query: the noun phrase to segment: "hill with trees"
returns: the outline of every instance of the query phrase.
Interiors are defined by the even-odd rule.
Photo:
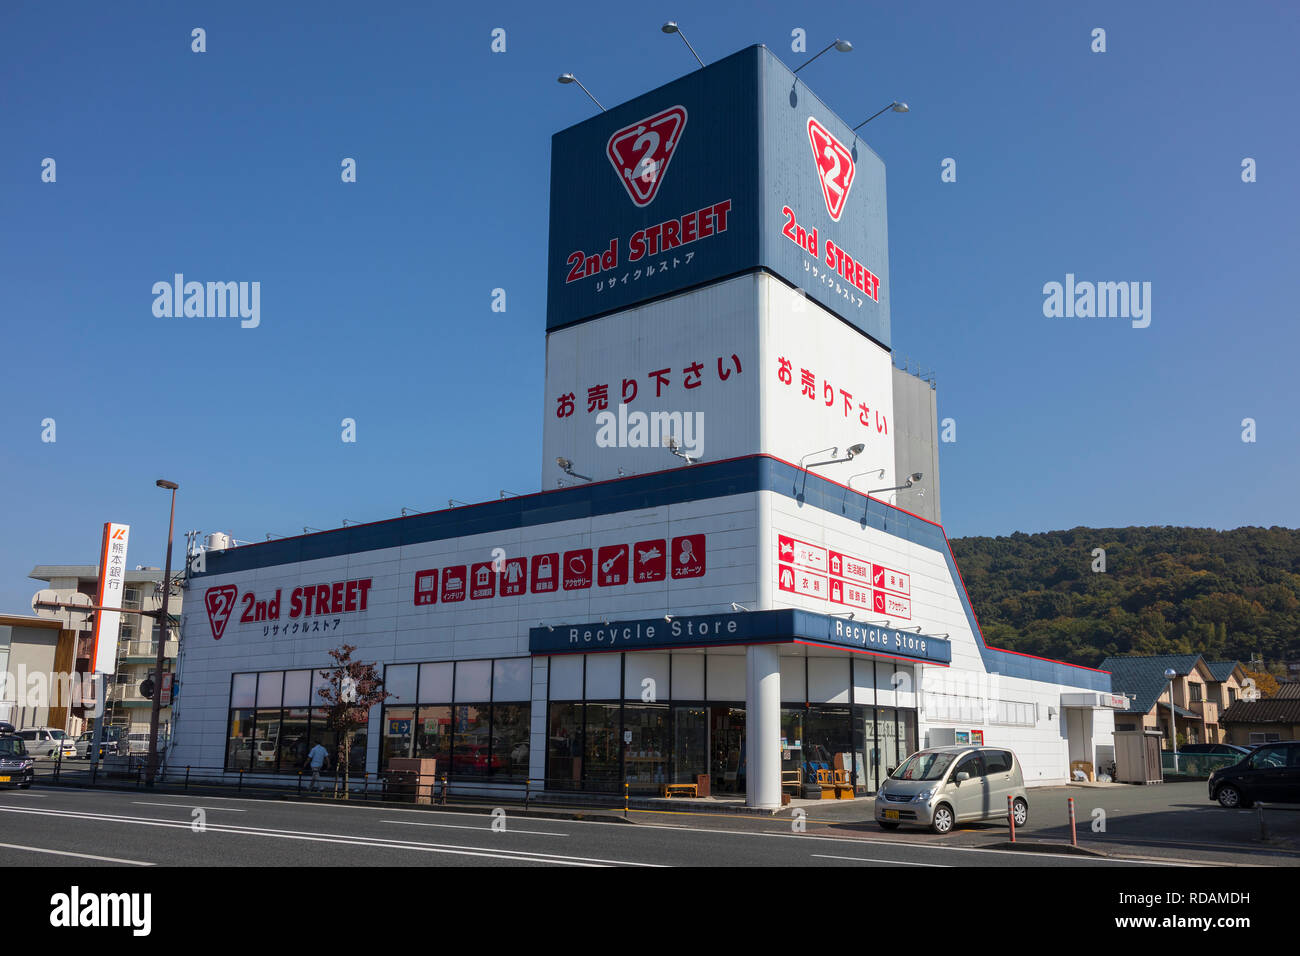
[[[1107,655],[1201,653],[1211,660],[1263,657],[1270,670],[1284,660],[1300,660],[1300,529],[1247,527],[1226,531],[1181,527],[1079,528],[1065,531],[951,539],[952,548],[987,642],[994,646],[1095,667]]]

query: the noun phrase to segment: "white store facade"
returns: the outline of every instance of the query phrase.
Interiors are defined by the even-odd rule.
[[[314,696],[334,647],[356,645],[354,657],[379,665],[391,695],[355,742],[355,770],[378,775],[393,757],[434,757],[461,792],[510,790],[656,793],[681,782],[769,809],[821,769],[838,771],[857,794],[871,794],[891,767],[920,747],[966,740],[1015,750],[1030,786],[1065,782],[1072,759],[1095,763],[1114,733],[1109,673],[985,646],[942,527],[907,508],[909,463],[897,461],[893,436],[929,423],[895,421],[895,379],[890,356],[883,164],[851,131],[762,47],[751,47],[555,136],[541,493],[213,552],[187,584],[172,763],[208,773],[296,774],[313,738],[331,739]],[[752,168],[721,170],[716,158],[746,135],[757,137]],[[748,124],[736,102],[755,106]]]

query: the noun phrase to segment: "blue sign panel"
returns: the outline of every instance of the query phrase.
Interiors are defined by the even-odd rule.
[[[889,319],[884,165],[877,156],[765,47],[753,46],[554,135],[552,149],[547,331],[757,268],[773,272],[884,345],[889,344]]]
[[[808,642],[946,665],[951,662],[951,646],[948,640],[894,629],[854,623],[843,618],[792,609],[767,611],[649,619],[604,623],[545,626],[530,628],[530,653],[538,654],[635,650],[734,644]]]

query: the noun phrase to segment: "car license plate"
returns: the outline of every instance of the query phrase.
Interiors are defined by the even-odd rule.
[[[11,777],[7,775],[3,776],[0,776],[0,782],[11,782]]]
[[[884,818],[894,820],[899,819],[899,811],[895,810],[884,810]]]

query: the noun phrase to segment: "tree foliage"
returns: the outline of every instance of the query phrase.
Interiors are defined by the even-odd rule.
[[[383,678],[379,675],[375,664],[352,660],[351,653],[357,649],[354,645],[344,644],[328,653],[334,661],[334,667],[320,672],[328,683],[316,691],[327,711],[327,726],[338,733],[338,767],[342,769],[342,797],[347,800],[351,747],[355,732],[367,725],[371,708],[384,702],[391,694],[383,689]],[[335,797],[339,796],[339,779],[336,774]]]
[[[1247,527],[1228,531],[1159,526],[1101,529],[1082,528],[1034,534],[951,539],[952,548],[987,642],[994,646],[1092,666],[1111,655],[1201,653],[1209,660],[1234,659],[1244,662],[1259,654],[1270,667],[1300,657],[1300,529]],[[1094,571],[1099,564],[1096,549],[1104,549],[1105,571]]]

